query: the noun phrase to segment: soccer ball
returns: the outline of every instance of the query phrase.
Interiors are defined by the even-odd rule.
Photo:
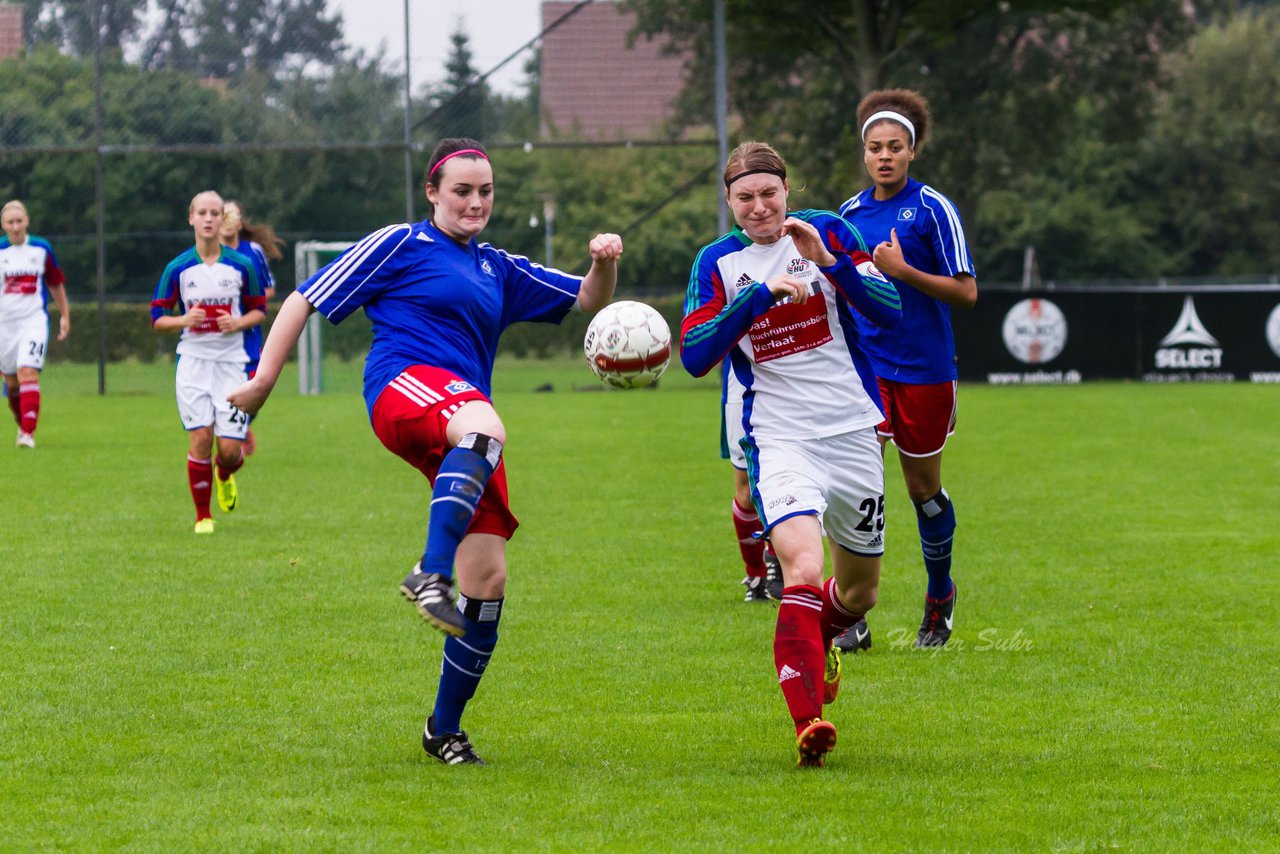
[[[671,351],[671,335],[668,325],[659,313],[650,306],[640,302],[625,300],[608,305],[597,314],[588,327],[584,342],[585,356],[593,372],[607,384],[624,389],[644,387],[654,383],[669,365]]]

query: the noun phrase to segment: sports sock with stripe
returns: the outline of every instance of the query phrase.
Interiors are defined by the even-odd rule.
[[[40,391],[38,382],[22,382],[19,387],[20,426],[23,432],[30,434],[34,434],[36,430],[40,405]]]
[[[453,578],[453,563],[457,549],[468,528],[480,502],[485,486],[499,463],[502,445],[488,436],[471,433],[445,455],[435,479],[428,523],[427,539],[421,565],[422,573],[440,573],[445,578]]]
[[[798,732],[815,718],[821,717],[825,663],[825,645],[822,637],[821,620],[823,608],[821,589],[808,585],[797,585],[784,588],[775,628],[774,655],[779,682],[790,714]]]
[[[762,577],[766,575],[766,567],[764,561],[764,539],[753,536],[761,530],[760,519],[754,506],[742,507],[735,497],[731,502],[733,521],[747,577]]]
[[[498,640],[498,626],[504,599],[480,600],[460,597],[458,605],[464,619],[465,635],[461,638],[450,636],[445,639],[441,675],[433,712],[436,733],[461,733],[461,717],[467,703],[474,695]]]
[[[849,610],[839,598],[836,585],[835,578],[831,577],[824,583],[822,593],[821,633],[824,647],[836,637],[855,625],[864,617],[865,613],[857,613]]]
[[[916,502],[917,519],[925,568],[928,574],[927,596],[940,601],[950,595],[952,589],[951,570],[952,545],[956,526],[956,519],[953,506],[945,490],[940,488],[938,494],[923,502]]]
[[[188,454],[187,461],[187,470],[191,494],[195,505],[197,520],[211,518],[210,503],[212,491],[213,459],[201,460]]]

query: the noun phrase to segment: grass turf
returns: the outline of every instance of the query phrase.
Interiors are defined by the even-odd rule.
[[[355,366],[330,365],[328,395],[301,399],[289,374],[256,426],[260,449],[240,474],[241,506],[210,538],[195,539],[169,367],[111,365],[108,397],[97,397],[94,368],[56,364],[46,371],[37,451],[2,449],[4,616],[0,634],[0,847],[8,849],[517,849],[662,850],[843,848],[881,850],[1270,849],[1280,844],[1274,785],[1276,665],[1280,476],[1273,387],[1104,384],[1051,388],[963,388],[960,430],[948,447],[943,478],[956,502],[958,604],[954,642],[942,652],[912,649],[925,586],[911,510],[891,450],[888,461],[888,551],[871,652],[845,658],[843,693],[830,712],[841,739],[825,770],[796,771],[788,721],[772,667],[773,606],[743,604],[729,512],[730,471],[716,455],[718,387],[672,370],[657,392],[602,392],[583,366],[511,362],[498,366],[495,400],[507,423],[512,502],[524,525],[509,547],[510,581],[498,652],[464,723],[489,768],[444,768],[422,754],[417,735],[433,696],[441,643],[397,593],[397,584],[423,545],[426,481],[380,447],[367,425]]]

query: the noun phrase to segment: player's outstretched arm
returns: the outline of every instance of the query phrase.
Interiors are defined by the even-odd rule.
[[[578,305],[583,311],[594,312],[605,307],[612,300],[617,280],[617,261],[623,253],[622,239],[618,234],[603,233],[595,236],[590,242],[588,247],[592,258],[592,265],[582,282],[578,296]]]
[[[228,401],[242,411],[251,414],[256,414],[272,391],[289,353],[299,338],[309,316],[315,310],[311,303],[296,290],[286,299],[273,323],[264,345],[258,369],[254,377],[233,391],[228,397]]]

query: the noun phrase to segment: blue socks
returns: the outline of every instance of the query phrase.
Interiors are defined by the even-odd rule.
[[[498,637],[498,625],[504,600],[477,600],[460,597],[459,608],[463,615],[466,634],[461,638],[448,636],[444,644],[442,670],[433,712],[436,733],[461,733],[461,717],[467,703],[474,695],[496,645]]]
[[[953,587],[950,574],[952,545],[956,523],[954,509],[944,488],[936,495],[923,502],[915,502],[918,526],[925,566],[928,576],[927,597],[937,600],[943,600],[951,594]]]
[[[502,446],[496,439],[471,432],[444,457],[436,477],[432,495],[426,545],[421,564],[423,573],[438,573],[449,580],[453,578],[453,563],[457,549],[475,514],[486,484],[499,462]]]

